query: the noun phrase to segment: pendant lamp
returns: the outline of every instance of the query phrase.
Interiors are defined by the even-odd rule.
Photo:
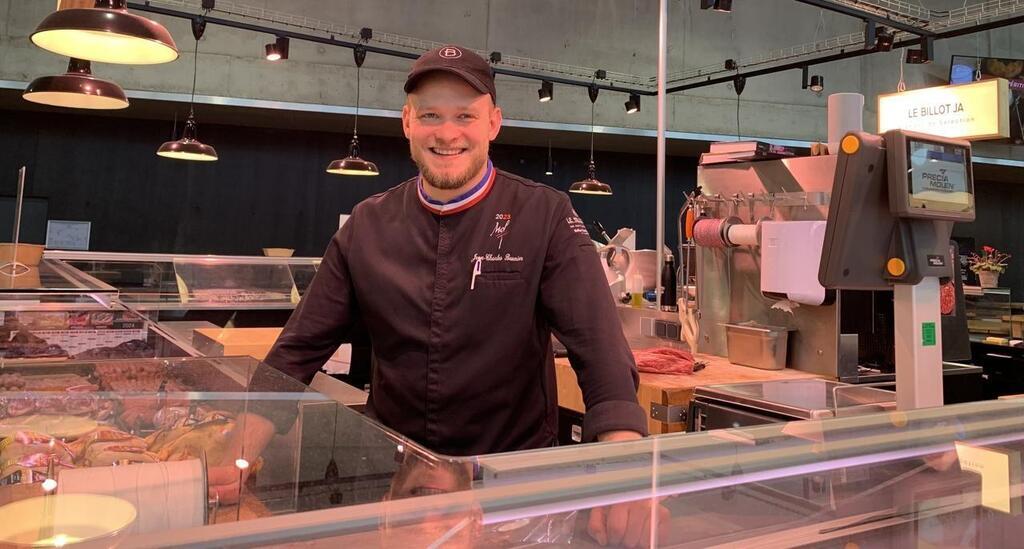
[[[114,82],[94,77],[91,73],[91,62],[86,60],[72,58],[64,75],[39,77],[32,81],[23,93],[23,98],[28,101],[40,104],[69,108],[109,110],[126,108],[130,105],[122,88]]]
[[[605,196],[613,194],[610,186],[600,181],[596,177],[596,167],[593,154],[594,148],[594,109],[599,90],[595,85],[591,85],[588,89],[588,93],[592,104],[591,129],[590,157],[587,168],[587,175],[586,179],[574,182],[569,188],[569,192],[579,194],[603,195]]]
[[[218,160],[217,152],[212,146],[205,144],[198,140],[197,131],[197,124],[194,113],[194,101],[196,86],[197,70],[199,51],[199,41],[205,30],[205,20],[198,19],[193,21],[192,28],[196,46],[195,51],[194,72],[189,115],[186,121],[182,136],[180,139],[163,143],[157,151],[157,155],[162,157],[181,160],[196,161],[214,161]]]
[[[326,169],[328,173],[338,175],[374,176],[379,175],[379,170],[374,163],[361,158],[358,139],[358,125],[360,94],[360,78],[361,66],[365,60],[366,50],[361,47],[357,47],[353,50],[357,71],[357,95],[353,137],[350,144],[349,157],[332,161]]]
[[[550,176],[554,174],[553,167],[553,160],[551,146],[551,142],[549,139],[548,147],[547,166],[546,164],[545,175]]]
[[[94,8],[72,8],[53,12],[42,21],[31,36],[31,41],[38,46],[54,53],[69,57],[107,63],[141,65],[167,63],[178,59],[178,52],[172,36],[164,26],[154,21],[128,12],[126,0],[96,0]]]

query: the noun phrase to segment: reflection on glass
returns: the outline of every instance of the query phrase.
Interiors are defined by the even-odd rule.
[[[462,501],[457,506],[437,498],[426,498],[418,509],[418,517],[411,520],[394,521],[389,507],[392,503],[403,499],[454,493],[471,489],[472,464],[434,459],[411,452],[396,452],[400,464],[390,483],[390,487],[385,497],[381,527],[381,541],[383,546],[411,546],[425,543],[431,547],[475,547],[480,538],[482,513],[479,507]]]

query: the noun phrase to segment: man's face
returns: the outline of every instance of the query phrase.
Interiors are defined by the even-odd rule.
[[[408,98],[402,114],[404,132],[410,144],[411,155],[427,183],[436,188],[448,190],[457,189],[481,176],[488,157],[489,142],[498,135],[502,119],[500,108],[494,106],[490,95],[480,93],[459,77],[442,72],[435,72],[424,77]]]

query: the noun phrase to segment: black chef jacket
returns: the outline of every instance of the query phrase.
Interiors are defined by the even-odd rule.
[[[315,277],[265,362],[307,384],[341,343],[349,339],[360,320],[371,338],[375,360],[367,413],[387,426],[437,452],[453,455],[471,455],[546,447],[557,443],[557,392],[550,339],[552,330],[566,346],[585,400],[584,439],[590,441],[603,432],[624,429],[646,434],[646,418],[636,399],[638,374],[593,244],[565,193],[496,169],[491,188],[466,210],[443,216],[426,209],[416,178],[357,204],[346,224],[333,237]],[[291,426],[277,420],[279,432]]]

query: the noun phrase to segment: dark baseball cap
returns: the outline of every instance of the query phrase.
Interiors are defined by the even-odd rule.
[[[413,64],[404,87],[405,93],[411,93],[425,74],[436,71],[444,71],[455,75],[461,78],[481,93],[489,94],[496,103],[496,93],[493,70],[487,61],[471,50],[459,46],[447,45],[429,51],[420,56]]]

